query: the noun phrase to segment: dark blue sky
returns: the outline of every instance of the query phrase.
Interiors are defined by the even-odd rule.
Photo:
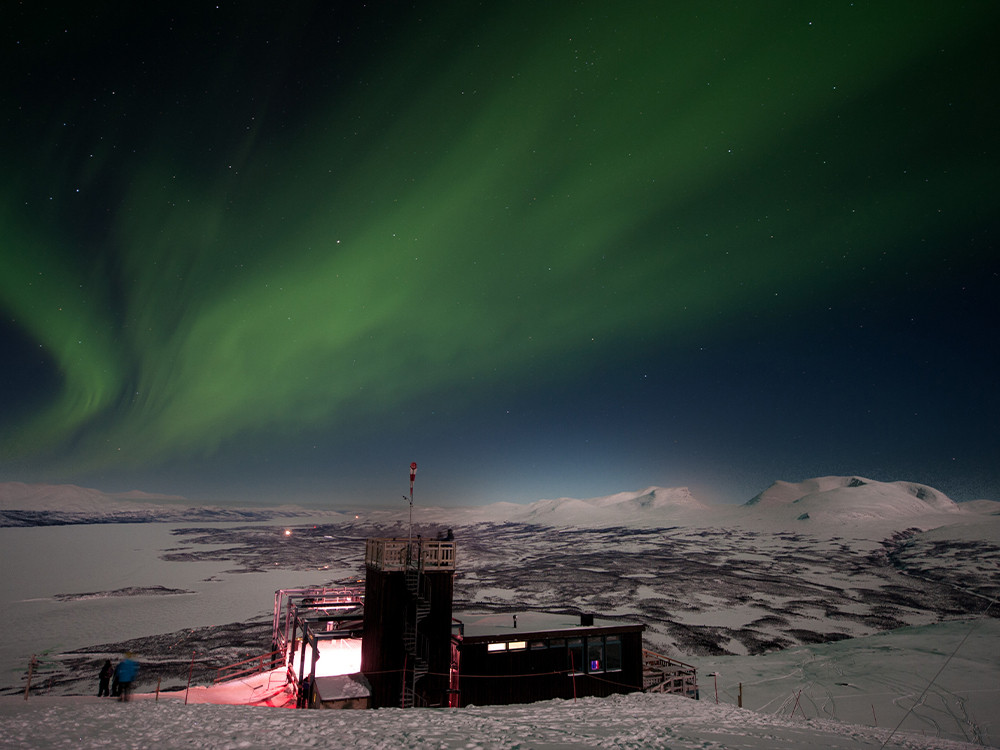
[[[6,13],[3,35],[5,172],[0,253],[0,481],[67,482],[113,491],[136,488],[210,502],[392,503],[408,489],[407,466],[418,461],[417,499],[438,505],[596,496],[653,485],[689,486],[703,499],[741,503],[773,482],[837,473],[929,483],[957,500],[999,498],[996,203],[995,5],[778,3],[766,6],[576,3],[474,7],[464,3],[381,4],[303,2],[284,9],[261,3],[133,10],[129,5],[20,7]]]

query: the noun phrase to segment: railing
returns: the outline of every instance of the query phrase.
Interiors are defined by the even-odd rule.
[[[643,692],[651,692],[679,694],[694,698],[698,697],[697,675],[695,667],[648,650],[643,649]]]
[[[286,646],[298,607],[347,604],[362,603],[364,598],[364,585],[341,585],[332,587],[315,587],[284,589],[275,591],[273,623],[272,643],[275,648]],[[293,606],[297,600],[299,606]]]
[[[365,561],[366,566],[385,571],[403,571],[409,568],[417,568],[425,570],[455,570],[455,541],[437,540],[427,540],[419,537],[415,539],[399,538],[371,538],[367,540]]]
[[[237,679],[244,676],[265,672],[285,665],[285,658],[284,649],[281,649],[218,668],[213,683],[216,684]]]

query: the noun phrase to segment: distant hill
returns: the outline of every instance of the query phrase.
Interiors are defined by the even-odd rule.
[[[1000,501],[988,500],[983,499],[960,503],[960,508],[987,515],[1000,515]]]
[[[568,498],[544,499],[527,504],[503,502],[488,505],[456,508],[418,508],[416,518],[445,526],[478,523],[503,523],[508,522],[529,523],[558,527],[569,526],[588,527],[675,525],[681,517],[690,520],[712,514],[712,508],[696,499],[686,487],[676,488],[649,487],[643,490],[622,492],[611,495],[587,499]]]
[[[307,511],[297,508],[276,508],[248,509],[191,505],[184,497],[169,495],[157,495],[136,490],[122,493],[105,493],[99,490],[70,485],[28,484],[17,482],[0,483],[0,527],[48,526],[77,524],[210,521],[247,521],[307,515]]]
[[[118,510],[140,510],[157,507],[154,503],[178,502],[188,503],[184,497],[172,495],[158,495],[136,490],[120,493],[105,493],[99,490],[68,484],[29,484],[18,482],[0,483],[0,510],[21,510],[75,512],[103,512],[111,508]]]
[[[651,521],[664,522],[675,516],[711,513],[711,508],[695,498],[687,487],[673,488],[649,487],[639,491],[617,493],[613,495],[582,500],[573,498],[543,499],[525,506],[510,519],[525,522],[535,522],[550,525],[628,525],[646,523]]]

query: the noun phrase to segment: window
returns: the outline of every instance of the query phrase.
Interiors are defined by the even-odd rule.
[[[622,648],[620,636],[606,636],[605,641],[605,671],[622,671]]]
[[[487,643],[487,651],[494,653],[527,649],[527,641],[514,641],[512,642],[505,642]]]
[[[604,671],[604,639],[600,637],[587,638],[587,671],[592,673]]]
[[[572,674],[585,674],[585,669],[583,639],[571,639],[567,641],[568,653],[568,666]]]
[[[585,639],[573,639],[568,641],[567,665],[572,675],[591,674],[622,671],[622,646],[620,636],[593,636]]]

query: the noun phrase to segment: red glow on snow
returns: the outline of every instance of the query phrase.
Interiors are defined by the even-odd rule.
[[[316,665],[316,677],[332,676],[356,673],[360,671],[361,659],[361,638],[353,639],[348,638],[319,642],[319,658]],[[300,674],[299,665],[301,649],[301,643],[296,650],[294,666],[296,674]],[[312,651],[307,643],[305,653],[306,674],[312,659]]]

